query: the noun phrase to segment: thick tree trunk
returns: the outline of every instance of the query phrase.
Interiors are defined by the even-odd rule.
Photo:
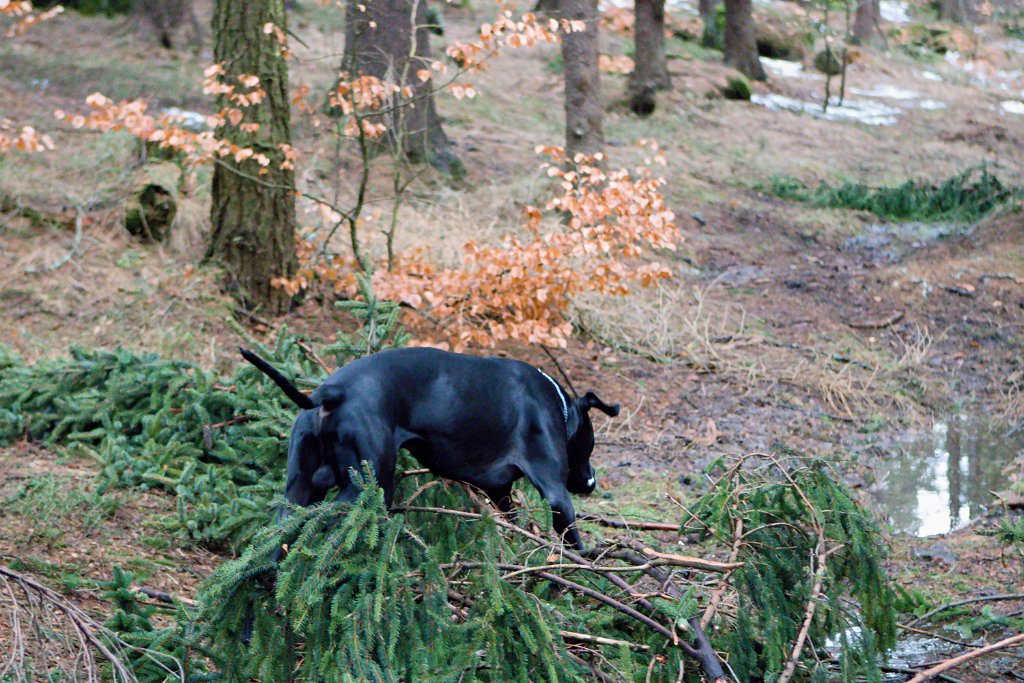
[[[442,127],[432,92],[434,86],[432,78],[422,82],[417,73],[424,69],[429,70],[432,61],[429,46],[429,24],[426,0],[349,0],[347,6],[346,41],[342,70],[352,75],[368,75],[413,90],[410,98],[396,98],[380,122],[386,124],[392,141],[410,161],[431,164],[447,173],[459,172],[462,168],[452,151],[452,145]]]
[[[877,31],[880,19],[880,9],[879,0],[859,0],[857,6],[854,20],[853,31],[853,36],[856,41],[861,44],[865,44],[871,42],[877,35]]]
[[[267,94],[259,104],[241,108],[244,122],[258,124],[258,130],[246,133],[238,126],[228,125],[218,129],[218,134],[242,148],[252,148],[255,153],[264,155],[271,161],[265,168],[250,158],[237,163],[231,156],[225,157],[215,165],[212,187],[212,231],[206,258],[223,265],[230,279],[230,285],[247,305],[275,313],[285,312],[291,299],[285,290],[271,285],[272,278],[293,276],[297,266],[294,239],[296,223],[294,172],[280,168],[284,157],[280,147],[291,143],[287,65],[280,53],[280,46],[274,34],[264,33],[263,26],[269,23],[285,28],[284,0],[218,0],[213,21],[215,40],[214,61],[224,66],[224,83],[246,90],[236,81],[240,75],[249,74],[259,77],[259,87]],[[221,96],[220,106],[236,107]]]
[[[720,0],[699,0],[699,12],[703,27],[702,44],[706,47],[713,47],[720,45],[718,33],[719,30],[716,24],[716,9]]]
[[[756,34],[752,14],[752,0],[725,0],[725,18],[724,59],[725,63],[735,68],[748,77],[755,80],[766,80],[766,75],[759,60],[756,43]]]
[[[599,17],[597,0],[560,0],[560,13],[562,17],[571,21],[584,21],[586,30],[563,33],[562,48],[565,82],[566,150],[570,159],[578,153],[593,154],[601,150],[603,146],[602,120],[603,112],[600,89],[600,75],[598,65],[598,31]]]
[[[665,23],[664,0],[635,0],[635,20],[634,31],[635,49],[634,53],[635,67],[628,81],[628,90],[631,109],[637,114],[644,115],[652,113],[655,107],[655,91],[671,88],[671,79],[668,70],[665,52]]]

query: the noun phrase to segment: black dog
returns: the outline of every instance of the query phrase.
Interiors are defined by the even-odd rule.
[[[595,442],[588,410],[595,407],[611,417],[619,414],[619,405],[608,406],[592,393],[573,400],[552,378],[526,363],[506,359],[473,357],[423,347],[385,351],[355,361],[336,371],[308,397],[266,362],[244,348],[241,355],[272,379],[303,411],[298,415],[290,438],[285,496],[291,503],[306,506],[323,500],[330,487],[340,487],[339,500],[351,500],[357,495],[350,481],[349,468],[359,468],[362,460],[370,463],[389,507],[394,493],[396,453],[403,447],[435,474],[472,485],[484,491],[502,512],[510,511],[512,483],[525,475],[552,507],[555,530],[582,552],[585,546],[574,524],[575,512],[568,492],[586,495],[595,490],[595,472],[589,461]]]

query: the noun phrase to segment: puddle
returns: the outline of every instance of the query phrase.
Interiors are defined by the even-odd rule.
[[[937,638],[918,635],[911,635],[900,639],[896,642],[895,647],[887,652],[887,662],[890,666],[906,668],[911,667],[918,667],[937,658],[944,658],[950,653],[952,649],[949,643]],[[840,636],[836,635],[827,639],[825,643],[826,650],[834,657],[841,655]],[[847,640],[852,643],[858,643],[862,637],[862,628],[854,626],[847,629],[844,633]],[[905,681],[906,677],[902,675],[887,674],[883,676],[883,681]],[[960,634],[950,634],[951,638]]]
[[[940,239],[967,234],[970,230],[969,226],[954,224],[910,222],[906,223],[873,223],[868,225],[857,234],[844,242],[843,249],[868,252],[875,258],[891,262],[897,262],[913,250]]]
[[[807,102],[776,94],[753,94],[750,101],[773,111],[789,111],[806,113],[819,118],[835,121],[850,121],[863,123],[869,125],[895,125],[901,110],[877,102],[846,99],[842,106],[838,105],[838,99],[834,97],[827,111],[823,113],[821,102]]]
[[[945,533],[958,528],[982,514],[994,498],[992,491],[1004,490],[1008,484],[1006,469],[1024,449],[1024,431],[1008,436],[1007,428],[993,425],[978,417],[957,416],[935,424],[931,430],[919,433],[893,444],[889,456],[874,465],[877,481],[872,490],[880,509],[896,532],[922,537]]]

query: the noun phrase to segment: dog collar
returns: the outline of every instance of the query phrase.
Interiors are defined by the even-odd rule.
[[[564,422],[568,425],[568,410],[567,403],[562,391],[557,382],[543,371],[538,368],[538,372],[550,382],[554,387],[561,402],[563,418]]]

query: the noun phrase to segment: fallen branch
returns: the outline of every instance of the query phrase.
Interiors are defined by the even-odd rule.
[[[534,567],[500,564],[499,569],[516,573],[530,573],[544,580],[561,586],[580,595],[599,601],[659,633],[689,656],[699,662],[708,678],[716,683],[729,683],[723,668],[698,619],[694,618],[689,621],[693,644],[681,640],[674,630],[617,599],[596,590],[547,571],[548,567]],[[587,561],[584,557],[570,550],[558,546],[529,531],[498,517],[492,519],[499,526],[529,538],[540,545],[555,550],[575,564],[567,568],[590,571],[603,576],[622,590],[639,605],[654,613],[653,606],[646,598],[636,593],[635,588],[615,574],[623,568],[604,568]],[[483,514],[435,507],[398,506],[391,509],[397,512],[428,512],[472,519],[481,519]],[[649,565],[649,561],[642,565],[628,568],[632,570],[643,570]],[[469,566],[464,563],[457,563],[450,566]],[[556,568],[565,568],[564,564]]]
[[[133,587],[133,591],[167,604],[176,604],[180,603],[190,607],[195,607],[198,603],[191,599],[173,595],[165,592],[159,591],[145,587],[140,586],[138,587]]]
[[[632,649],[642,651],[649,651],[651,648],[647,645],[621,640],[568,631],[559,631],[559,635],[565,640],[596,643],[599,644],[615,646],[626,646]]]
[[[903,319],[905,314],[903,311],[899,311],[886,318],[880,320],[872,321],[850,322],[848,326],[855,329],[883,329],[895,324]]]
[[[942,605],[908,622],[907,626],[914,626],[943,611],[968,604],[983,602],[1013,600],[1024,600],[1024,594],[1019,593],[1017,594],[1005,594],[990,596],[985,596],[966,599]]]
[[[949,659],[921,672],[908,681],[908,683],[921,683],[940,674],[945,671],[982,656],[1020,644],[1024,644],[1024,632],[998,642],[960,655]]]
[[[577,518],[583,521],[593,522],[612,528],[633,530],[631,529],[645,530],[678,532],[680,528],[678,524],[655,522],[634,521],[618,520],[590,513],[578,513]]]
[[[0,680],[31,681],[32,661],[26,662],[26,637],[35,636],[65,650],[60,660],[71,662],[72,670],[63,672],[72,680],[84,680],[90,683],[100,683],[101,677],[100,666],[95,659],[94,650],[109,663],[109,674],[115,683],[138,683],[134,673],[121,657],[120,650],[129,649],[143,653],[159,664],[170,674],[184,680],[184,673],[179,662],[168,654],[158,654],[174,667],[172,668],[160,661],[157,654],[130,646],[56,592],[28,576],[0,565],[0,584],[6,589],[8,609],[7,618],[13,637],[8,658],[0,667]],[[49,644],[41,641],[31,648],[33,656],[52,661],[58,660],[48,655]],[[57,613],[64,615],[63,624],[54,623]],[[63,643],[58,641],[61,634],[68,636]],[[24,597],[18,598],[12,586]]]

